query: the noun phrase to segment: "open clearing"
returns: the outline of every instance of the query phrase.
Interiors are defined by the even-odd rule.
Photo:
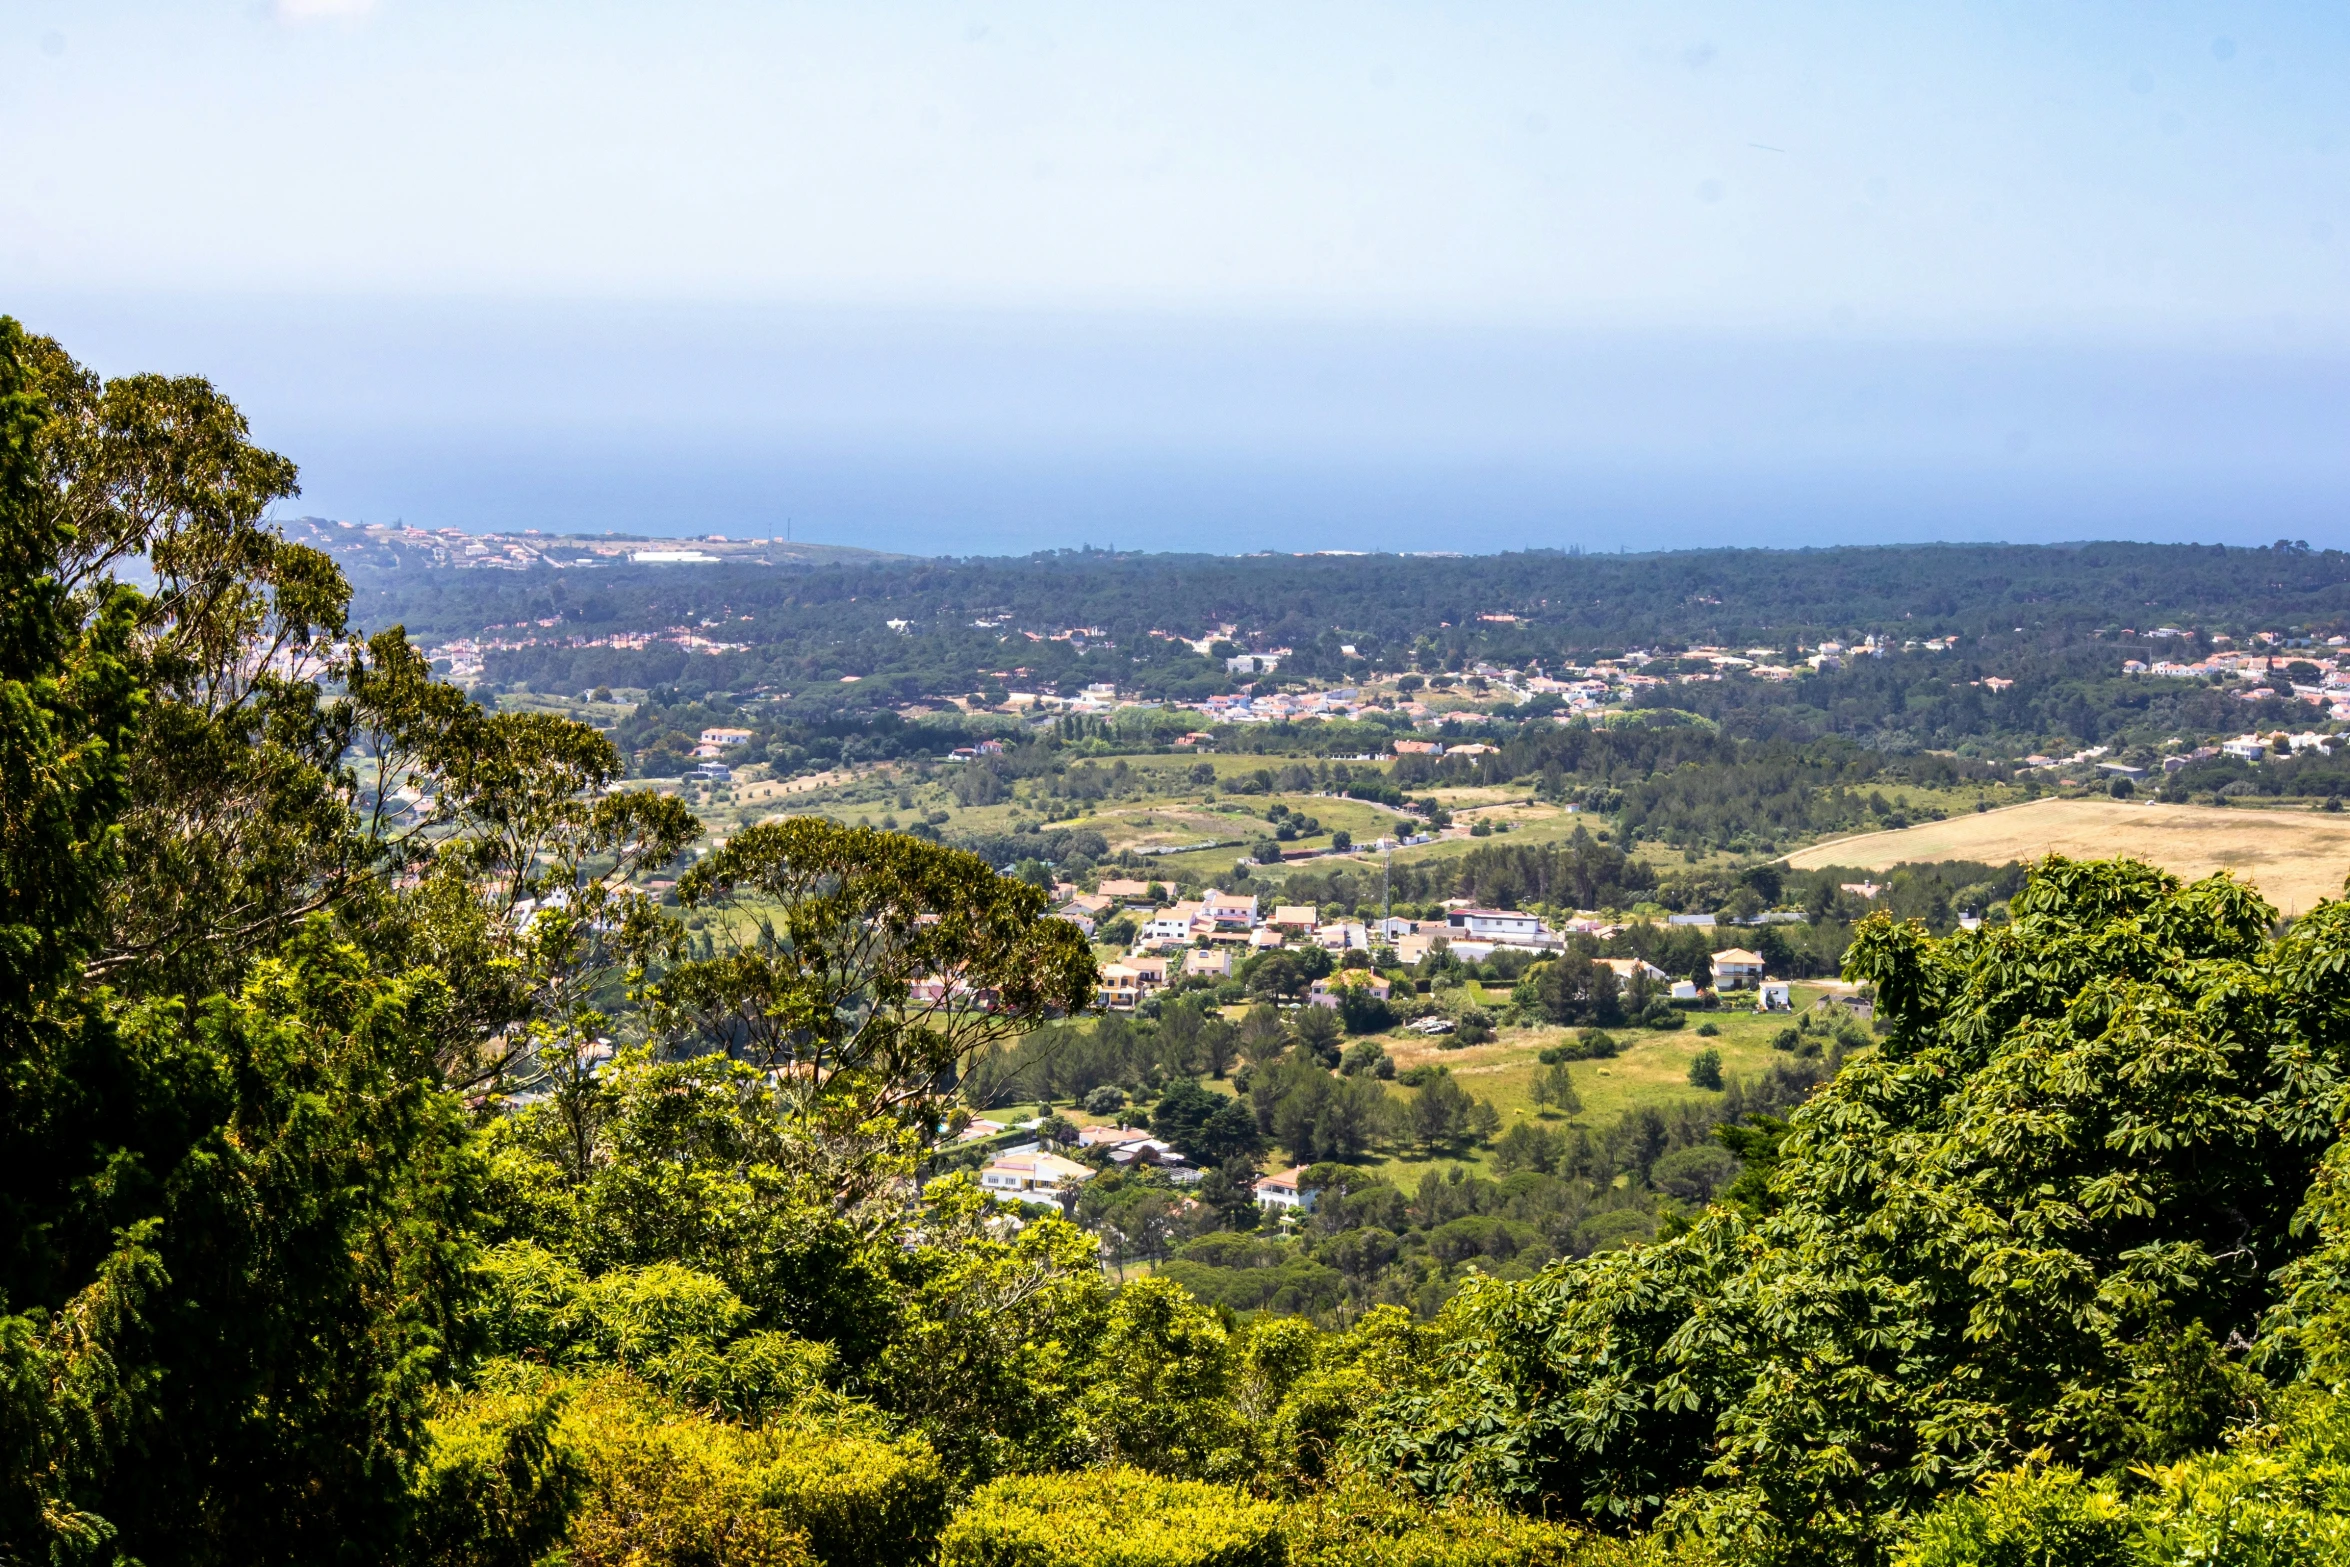
[[[1970,860],[1994,865],[2056,853],[2072,858],[2136,857],[2193,881],[2225,868],[2250,881],[2285,914],[2300,914],[2322,898],[2340,896],[2350,865],[2350,815],[2172,805],[2105,799],[2052,799],[1823,843],[1786,857],[1797,870],[1832,865],[1881,870],[1903,862]]]

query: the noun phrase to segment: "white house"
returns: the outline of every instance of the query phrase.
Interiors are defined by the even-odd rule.
[[[1194,926],[1201,934],[1234,936],[1243,940],[1257,923],[1257,900],[1253,895],[1244,897],[1208,889],[1200,902],[1198,913],[1194,917]]]
[[[1315,944],[1327,950],[1340,952],[1369,949],[1369,937],[1367,927],[1358,921],[1341,921],[1317,927],[1311,936]]]
[[[1319,1191],[1302,1184],[1306,1167],[1298,1166],[1284,1172],[1262,1178],[1256,1182],[1253,1189],[1260,1206],[1270,1209],[1304,1212],[1312,1212]]]
[[[1341,992],[1350,989],[1365,989],[1382,1002],[1390,998],[1392,984],[1387,978],[1367,970],[1342,970],[1312,982],[1308,999],[1310,1004],[1335,1009],[1340,1005]]]
[[[1766,981],[1757,986],[1757,1010],[1762,1011],[1792,1011],[1791,989],[1787,981]]]
[[[1539,915],[1523,912],[1473,908],[1459,908],[1448,911],[1446,922],[1452,931],[1472,938],[1504,942],[1539,939],[1547,935]]]
[[[1665,983],[1670,977],[1666,972],[1652,964],[1637,958],[1601,958],[1594,961],[1615,973],[1620,984],[1628,983],[1635,973],[1643,974],[1650,984]]]
[[[1142,925],[1137,935],[1137,945],[1144,947],[1187,945],[1193,939],[1193,920],[1188,914],[1170,913],[1156,917]]]

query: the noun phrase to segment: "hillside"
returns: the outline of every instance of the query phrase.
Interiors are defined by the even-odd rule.
[[[1964,860],[1992,863],[2029,861],[2052,853],[2085,860],[2131,855],[2192,881],[2224,869],[2250,882],[2285,914],[2305,913],[2321,899],[2341,897],[2350,871],[2350,816],[2289,808],[2260,810],[2099,798],[2043,799],[1895,830],[1831,839],[1788,855],[1785,862],[1798,870],[1840,865],[1881,871],[1903,863]]]

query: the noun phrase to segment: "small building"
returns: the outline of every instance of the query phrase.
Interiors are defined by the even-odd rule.
[[[1141,880],[1105,878],[1098,883],[1098,894],[1109,899],[1138,899],[1148,896],[1150,884]]]
[[[1593,961],[1599,965],[1606,967],[1615,973],[1620,984],[1627,984],[1636,973],[1642,975],[1651,985],[1666,982],[1671,978],[1664,970],[1639,958],[1600,958]]]
[[[1745,949],[1731,948],[1713,954],[1712,963],[1717,990],[1753,989],[1762,983],[1764,976],[1764,960],[1760,954]]]
[[[1340,1004],[1341,992],[1350,989],[1366,989],[1380,1001],[1388,1000],[1393,986],[1388,979],[1369,970],[1343,970],[1312,982],[1307,1000],[1313,1005],[1335,1008]]]
[[[1703,993],[1693,981],[1684,980],[1673,982],[1670,992],[1670,1000],[1693,1002],[1701,999]]]
[[[1146,922],[1141,926],[1137,936],[1137,945],[1143,948],[1188,945],[1193,938],[1193,926],[1190,917],[1174,914],[1163,914]]]
[[[1312,1212],[1319,1190],[1304,1185],[1305,1167],[1299,1166],[1281,1173],[1264,1177],[1255,1183],[1253,1190],[1260,1207],[1272,1210]]]
[[[1244,938],[1257,922],[1257,899],[1253,896],[1240,897],[1211,888],[1203,895],[1194,918],[1195,925],[1205,926],[1203,933],[1212,935],[1229,934]]]
[[[1282,946],[1285,939],[1281,931],[1268,925],[1259,927],[1250,933],[1249,943],[1253,952]]]
[[[1788,982],[1764,980],[1757,987],[1757,1011],[1792,1012],[1791,988]]]
[[[1094,1126],[1079,1129],[1078,1141],[1080,1148],[1103,1147],[1118,1147],[1152,1140],[1150,1132],[1146,1128],[1117,1126]]]
[[[1112,1145],[1107,1156],[1111,1164],[1124,1168],[1139,1166],[1161,1167],[1171,1172],[1188,1167],[1189,1162],[1175,1146],[1157,1138],[1148,1136]]]
[[[701,744],[724,748],[730,748],[747,744],[753,736],[753,731],[744,728],[724,727],[707,727],[701,731],[698,738]]]
[[[1111,1011],[1131,1011],[1160,983],[1132,962],[1113,962],[1100,968],[1097,990],[1097,1005]]]
[[[1338,952],[1369,949],[1368,930],[1361,922],[1342,921],[1316,927],[1311,936],[1315,944],[1327,950]]]
[[[1311,905],[1280,905],[1275,907],[1267,923],[1276,928],[1301,932],[1310,932],[1319,922],[1318,908]]]
[[[980,1177],[980,1185],[985,1191],[1006,1195],[1056,1196],[1064,1189],[1090,1180],[1097,1172],[1084,1164],[1042,1151],[1008,1153],[984,1168]]]
[[[1183,971],[1187,977],[1205,976],[1221,979],[1230,977],[1233,971],[1232,957],[1229,951],[1214,949],[1194,949],[1185,955]]]
[[[1553,935],[1545,929],[1540,916],[1527,912],[1465,907],[1448,910],[1446,924],[1450,933],[1455,936],[1501,943],[1540,943]]]

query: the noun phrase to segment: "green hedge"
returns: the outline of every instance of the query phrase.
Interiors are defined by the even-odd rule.
[[[778,1430],[778,1455],[760,1468],[760,1499],[804,1531],[818,1560],[828,1567],[904,1567],[928,1559],[947,1511],[948,1484],[936,1453],[918,1437],[887,1442],[850,1434],[812,1433],[804,1437]]]
[[[1132,1469],[1107,1469],[1064,1475],[1005,1478],[983,1487],[947,1526],[941,1539],[941,1567],[1284,1567],[1286,1509],[1252,1499],[1235,1489],[1206,1483],[1166,1480]]]
[[[1640,1560],[1661,1554],[1647,1541],[1626,1542],[1595,1536],[1583,1530],[1491,1508],[1458,1505],[1433,1510],[1405,1496],[1359,1483],[1294,1505],[1289,1526],[1290,1567],[1565,1567]]]

